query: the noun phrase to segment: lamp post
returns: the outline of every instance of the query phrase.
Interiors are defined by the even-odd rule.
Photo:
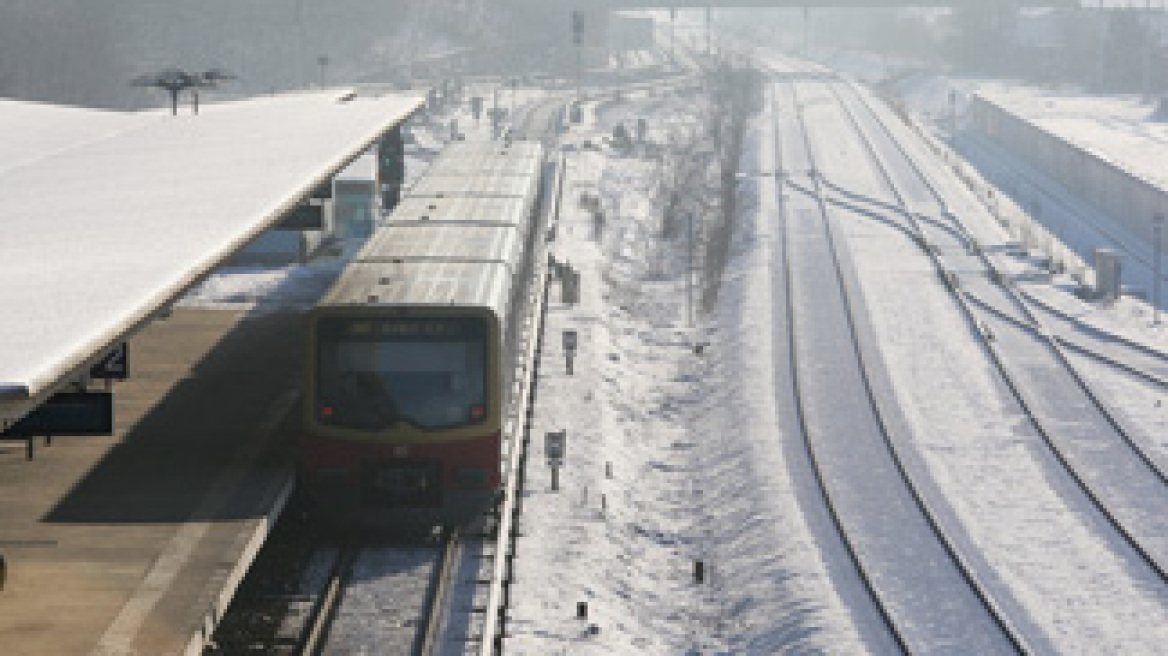
[[[296,13],[297,29],[299,38],[297,47],[295,51],[297,83],[297,86],[301,86],[306,87],[310,84],[306,78],[304,67],[303,55],[306,39],[303,0],[297,0],[296,7]]]
[[[810,7],[806,5],[803,8],[803,27],[804,35],[803,42],[803,49],[805,58],[810,56]]]
[[[676,30],[675,32],[676,14],[677,10],[675,6],[669,9],[670,23],[670,59],[671,65],[676,65]]]
[[[326,86],[326,69],[330,62],[329,57],[325,55],[321,55],[316,59],[319,66],[320,78],[320,87],[323,88]]]
[[[692,327],[694,322],[694,248],[695,244],[694,225],[694,220],[693,211],[688,212],[687,241],[687,275],[686,296],[687,302],[686,306],[687,312],[687,326]]]
[[[1161,265],[1162,233],[1164,221],[1164,214],[1157,213],[1153,218],[1154,263],[1153,264],[1154,281],[1153,302],[1153,325],[1159,325],[1160,321],[1159,316],[1161,301]]]
[[[705,52],[706,56],[710,56],[711,52],[711,38],[712,8],[708,5],[705,9]]]
[[[581,99],[581,87],[582,67],[581,56],[582,39],[584,28],[584,24],[583,13],[578,10],[572,12],[572,21],[573,41],[575,49],[576,77],[576,89],[574,106],[578,106]]]

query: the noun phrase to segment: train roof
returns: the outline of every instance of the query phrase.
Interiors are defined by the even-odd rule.
[[[405,261],[401,262],[358,262],[351,264],[318,306],[322,311],[339,308],[372,308],[389,306],[479,308],[489,309],[498,317],[505,316],[509,297],[511,270],[506,264],[494,262],[453,262]]]
[[[446,146],[432,164],[437,165],[444,165],[455,162],[487,158],[504,158],[510,161],[533,161],[542,162],[544,155],[543,145],[537,141],[526,141],[496,142],[454,142]]]
[[[475,222],[521,223],[526,221],[528,209],[525,199],[512,197],[440,197],[404,197],[392,213],[391,221]]]
[[[520,239],[526,239],[531,226],[531,212],[535,204],[535,198],[459,196],[457,197],[422,197],[406,198],[399,204],[390,218],[389,225],[404,224],[443,225],[485,225],[506,226],[515,230]]]
[[[539,182],[539,175],[519,176],[486,172],[470,175],[436,175],[428,174],[416,182],[406,193],[406,197],[432,197],[436,198],[476,196],[481,197],[497,197],[530,198],[535,196]]]
[[[427,172],[427,176],[515,176],[527,177],[537,175],[543,164],[543,149],[539,143],[521,142],[509,146],[496,144],[467,144],[459,143],[447,148],[431,165]]]
[[[521,256],[522,246],[519,233],[514,227],[485,224],[435,224],[424,222],[407,222],[386,226],[376,231],[358,257],[359,262],[427,261],[472,262],[494,262],[506,264],[515,269]]]

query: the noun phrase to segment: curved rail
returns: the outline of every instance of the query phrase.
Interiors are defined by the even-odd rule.
[[[1017,401],[1051,452],[1096,508],[1163,582],[1168,583],[1168,570],[1160,563],[1107,506],[1079,471],[1072,467],[1065,453],[1058,446],[1051,433],[1039,419],[1018,383],[1010,373],[997,347],[987,340],[985,347],[993,362]],[[1072,378],[1116,434],[1163,485],[1168,486],[1168,476],[1133,439],[1118,417],[1107,407],[1067,357],[1060,342],[1042,328],[1037,318],[1010,286],[1004,284],[1003,289],[1034,326],[1040,339],[1048,345]],[[940,207],[946,206],[943,196],[930,178],[853,86],[847,84],[902,156],[925,185]],[[886,163],[875,152],[869,138],[859,126],[847,104],[833,87],[832,92],[836,94],[857,132],[865,142],[877,166],[888,181],[900,204],[905,206],[901,211],[924,237],[924,231],[915,220],[915,215],[908,210],[898,186],[893,182]],[[965,296],[953,286],[954,295],[972,327],[980,331],[980,323]],[[982,249],[972,249],[985,267],[1000,278],[1001,274]],[[943,274],[947,271],[938,254],[930,249],[925,249],[936,269]],[[967,235],[967,230],[954,216],[946,212],[956,229]]]
[[[827,202],[847,209],[868,219],[882,223],[900,232],[926,250],[929,246],[908,218],[908,212],[897,205],[852,191],[828,179],[821,177],[821,184],[849,200],[828,197]],[[1157,349],[1124,336],[1089,325],[1076,317],[1021,288],[1014,288],[1016,292],[1034,306],[1068,324],[1076,331],[1099,334],[1105,338],[1144,357],[1162,361],[1168,366],[1168,354]],[[1066,347],[1149,383],[1168,389],[1168,376],[1154,373],[1146,368],[1123,360],[1053,332],[1052,337]],[[939,229],[955,234],[953,228],[927,216],[917,215],[916,220],[927,222]],[[1044,326],[1011,316],[1015,323],[1039,334],[1043,332]],[[864,208],[860,203],[895,213],[904,223],[892,221],[889,217]],[[992,305],[971,291],[964,290],[966,296],[986,306]],[[794,182],[787,184],[811,195],[814,191]]]
[[[849,535],[823,475],[823,467],[811,442],[802,399],[802,386],[800,382],[798,350],[796,344],[796,330],[794,315],[793,287],[789,253],[790,234],[781,239],[780,258],[784,272],[787,331],[790,375],[795,395],[795,409],[805,452],[811,465],[812,474],[829,515],[856,571],[868,594],[897,645],[903,653],[910,653],[904,637],[898,630],[885,601],[878,591],[873,580],[864,567],[855,544]],[[780,181],[776,188],[782,228],[785,232],[789,223],[783,190],[785,178],[780,175]],[[782,158],[782,131],[776,126],[776,151],[779,171],[783,171]]]
[[[868,371],[868,359],[857,335],[855,303],[843,274],[839,249],[829,218],[829,213],[820,175],[813,173],[814,195],[822,217],[824,230],[832,257],[836,278],[844,304],[850,332],[862,379],[885,445],[899,475],[945,553],[953,563],[958,572],[1005,638],[1016,651],[1023,653],[1031,652],[1026,640],[1008,619],[996,601],[985,588],[971,565],[940,526],[937,515],[911,476],[887,425],[883,410],[873,390]],[[802,108],[797,99],[797,86],[791,82],[792,91],[795,95],[798,119],[812,171],[819,171]],[[883,602],[880,602],[882,612],[902,649],[909,651],[906,642],[891,619]],[[863,574],[864,579],[873,591],[873,596],[879,597],[867,575]],[[786,256],[786,240],[784,240],[784,267],[790,266]],[[839,519],[833,507],[833,519],[838,523]],[[806,426],[801,415],[800,421],[806,435]],[[818,469],[818,459],[812,454],[812,459]],[[789,288],[791,278],[788,267],[787,283]],[[844,537],[852,552],[851,539]],[[789,322],[794,309],[788,307]],[[821,473],[817,471],[816,478],[822,482]],[[792,325],[790,333],[793,340],[794,330]],[[788,288],[788,303],[792,297]],[[808,440],[808,450],[813,451]]]

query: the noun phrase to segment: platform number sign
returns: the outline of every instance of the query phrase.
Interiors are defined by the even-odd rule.
[[[91,367],[90,377],[94,379],[115,380],[127,380],[129,373],[128,350],[128,344],[123,342],[116,347],[104,357]]]

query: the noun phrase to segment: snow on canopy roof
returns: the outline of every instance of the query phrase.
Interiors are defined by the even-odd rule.
[[[0,420],[14,420],[176,298],[225,259],[276,222],[287,211],[419,107],[422,99],[414,96],[355,97],[336,91],[300,93],[204,106],[201,115],[148,112],[126,114],[0,100],[0,302],[5,310],[0,326]]]
[[[132,125],[141,119],[137,114],[10,100],[0,100],[0,175],[9,170],[56,154],[63,149],[77,146],[86,142],[105,138]]]

